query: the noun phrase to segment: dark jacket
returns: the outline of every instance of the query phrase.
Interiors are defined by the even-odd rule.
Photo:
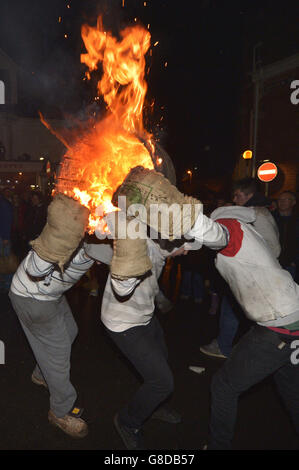
[[[28,212],[27,216],[25,234],[28,241],[32,240],[38,237],[41,233],[46,223],[47,219],[47,206],[42,203],[37,206],[31,206]]]
[[[288,267],[293,263],[297,264],[299,259],[299,220],[298,216],[294,212],[291,216],[286,216],[280,215],[278,210],[273,211],[273,216],[277,224],[279,231],[280,240],[281,248],[281,253],[279,259],[280,262],[283,267]]]
[[[1,195],[0,196],[0,238],[4,240],[10,240],[11,236],[11,232],[13,220],[13,208],[11,203],[5,198]]]
[[[265,196],[261,193],[257,192],[244,204],[244,206],[249,207],[255,207],[253,206],[260,207],[270,207],[271,203],[271,201]]]

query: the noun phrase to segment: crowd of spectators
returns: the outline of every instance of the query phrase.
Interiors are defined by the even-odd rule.
[[[30,241],[36,238],[41,232],[46,222],[48,201],[40,191],[25,190],[21,192],[15,192],[9,188],[5,188],[0,191],[0,256],[7,255],[12,251],[20,260],[24,258],[30,248]],[[215,314],[220,304],[220,301],[216,286],[218,280],[213,268],[212,255],[210,251],[203,249],[198,252],[189,254],[189,256],[175,260],[171,275],[170,297],[174,300],[191,300],[200,305],[207,294],[211,295],[211,304],[210,313]],[[298,282],[299,272],[299,219],[296,201],[296,196],[292,191],[284,190],[273,200],[262,198],[276,221],[280,236],[281,252],[279,259],[281,265],[291,273],[293,278]],[[215,193],[213,198],[204,204],[205,212],[210,214],[215,208],[226,205],[232,205],[236,203],[231,196]],[[5,282],[0,272],[0,289],[6,291],[9,287],[11,276],[6,276]],[[178,264],[181,274],[179,291],[175,296],[174,289],[177,284]]]
[[[7,187],[0,192],[0,257],[8,257],[13,253],[20,262],[25,256],[30,248],[30,241],[37,237],[41,232],[46,222],[47,212],[47,202],[41,192],[37,191],[26,191],[18,193]],[[8,292],[13,273],[0,273],[0,291]]]

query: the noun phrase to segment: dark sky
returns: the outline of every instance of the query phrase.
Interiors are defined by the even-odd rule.
[[[219,174],[231,172],[238,151],[237,138],[241,91],[251,69],[252,47],[259,41],[263,41],[261,61],[271,61],[298,52],[298,1],[282,1],[164,0],[146,0],[146,7],[143,0],[123,0],[110,0],[0,0],[0,46],[20,67],[20,86],[23,109],[33,114],[40,108],[49,118],[58,112],[76,114],[84,113],[92,99],[94,91],[91,83],[86,84],[82,80],[85,69],[80,63],[80,53],[84,51],[79,28],[83,22],[94,23],[98,15],[102,14],[105,27],[117,34],[121,27],[134,23],[134,17],[145,26],[149,23],[153,42],[160,41],[148,62],[150,69],[147,79],[149,85],[148,98],[155,98],[155,113],[146,124],[157,134],[175,162],[178,171],[183,171],[188,165],[198,165],[204,174]]]

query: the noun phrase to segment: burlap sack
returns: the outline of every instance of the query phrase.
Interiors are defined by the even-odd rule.
[[[139,234],[142,236],[140,238],[135,234],[129,230],[129,224],[132,220],[132,218],[128,217],[122,212],[114,212],[106,215],[104,219],[106,222],[113,240],[113,255],[110,267],[111,276],[117,279],[123,280],[133,277],[139,277],[151,270],[152,264],[148,255],[146,236],[146,230]],[[133,234],[134,238],[130,238]]]
[[[152,269],[152,264],[147,253],[147,245],[146,240],[137,238],[138,239],[117,239],[113,241],[113,248],[114,252],[110,268],[111,276],[114,278],[122,280],[134,277],[139,277],[145,274]]]
[[[161,234],[163,238],[172,240],[176,238],[180,238],[189,232],[202,209],[202,204],[197,200],[191,197],[183,195],[168,179],[164,177],[161,173],[138,166],[132,169],[116,192],[113,197],[113,203],[117,205],[119,196],[126,196],[126,207],[128,215],[135,216]],[[146,209],[136,214],[136,204],[143,205]]]
[[[89,211],[85,206],[83,206],[77,201],[63,194],[58,193],[50,204],[48,208],[47,222],[42,232],[38,238],[30,242],[31,245],[38,255],[46,261],[57,264],[63,271],[63,266],[67,263],[78,246],[84,235],[88,223]]]

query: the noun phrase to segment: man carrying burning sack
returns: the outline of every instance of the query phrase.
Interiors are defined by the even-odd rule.
[[[282,268],[261,235],[257,233],[251,224],[255,221],[256,215],[253,207],[229,207],[216,209],[209,218],[196,209],[196,200],[187,201],[192,207],[193,215],[180,234],[218,251],[215,263],[217,269],[227,282],[246,316],[256,323],[234,348],[231,355],[213,378],[211,392],[210,438],[208,449],[231,449],[237,412],[238,399],[240,394],[269,375],[273,375],[281,395],[292,418],[297,434],[299,430],[299,400],[298,396],[299,378],[299,366],[291,361],[293,340],[299,337],[299,287],[288,272]],[[184,204],[184,196],[156,171],[137,168],[131,171],[118,190],[118,196],[126,196],[128,212],[162,233],[162,221],[169,218],[169,204]],[[173,239],[179,235],[179,217],[177,213],[168,233],[168,238]],[[136,203],[136,195],[139,203],[144,205],[145,211],[140,210],[134,214],[136,207],[129,205]],[[160,219],[151,216],[159,210]],[[151,200],[160,207],[151,207]],[[184,213],[180,220],[183,227]],[[167,236],[164,230],[163,235]]]
[[[37,363],[32,375],[32,380],[35,384],[44,386],[49,390],[50,398],[50,409],[48,415],[49,422],[63,430],[67,434],[75,438],[81,438],[86,436],[88,432],[88,427],[82,416],[83,410],[77,402],[77,393],[70,380],[70,358],[72,344],[77,335],[78,330],[70,308],[64,294],[69,289],[90,269],[96,259],[105,263],[109,264],[112,256],[112,249],[110,245],[95,245],[81,244],[88,221],[89,210],[74,200],[59,193],[49,205],[47,222],[40,236],[31,242],[33,248],[22,262],[13,278],[9,294],[12,304],[31,347]]]
[[[177,250],[173,243],[170,251],[165,248],[161,248],[161,240],[151,240],[147,235],[147,228],[145,224],[138,222],[121,211],[109,214],[105,217],[111,234],[114,239],[113,246],[113,256],[109,274],[104,292],[101,309],[101,319],[109,336],[134,367],[142,378],[143,382],[128,403],[115,415],[114,422],[116,429],[128,450],[140,450],[144,448],[142,425],[151,417],[175,424],[180,422],[180,416],[177,412],[166,407],[164,403],[169,397],[173,391],[173,376],[167,361],[167,349],[162,328],[154,314],[155,306],[155,298],[159,290],[158,280],[167,256],[173,255],[173,250]],[[102,236],[96,231],[97,236]]]

